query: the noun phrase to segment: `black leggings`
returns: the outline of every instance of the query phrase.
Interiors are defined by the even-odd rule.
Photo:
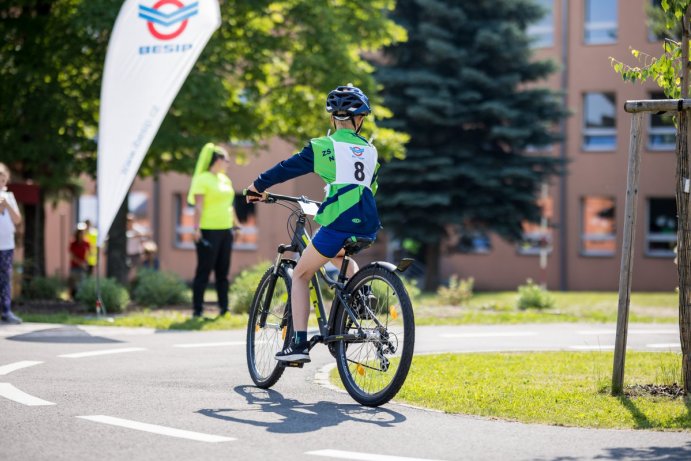
[[[214,269],[215,286],[217,294],[219,308],[222,313],[228,310],[228,293],[229,281],[228,276],[230,267],[233,236],[230,229],[216,230],[201,229],[202,238],[196,243],[197,261],[197,266],[193,283],[193,309],[195,315],[202,315],[204,292],[207,286],[211,270]]]

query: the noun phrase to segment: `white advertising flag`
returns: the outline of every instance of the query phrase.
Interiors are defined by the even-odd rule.
[[[158,130],[163,119],[191,69],[214,31],[220,26],[220,12],[217,0],[126,0],[118,14],[108,47],[102,84],[98,144],[97,184],[98,198],[98,247],[102,246],[117,213]]]

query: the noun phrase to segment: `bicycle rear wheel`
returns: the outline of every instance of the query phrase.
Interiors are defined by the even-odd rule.
[[[346,288],[351,295],[350,304],[365,334],[362,340],[350,342],[341,341],[336,344],[337,365],[340,377],[348,393],[360,404],[368,406],[378,406],[387,402],[397,394],[406,379],[412,361],[414,345],[414,318],[412,305],[408,294],[400,278],[394,273],[382,267],[370,266],[364,268],[353,277]],[[336,319],[336,334],[356,335],[358,331],[354,323],[347,313],[345,308],[341,303]]]
[[[282,375],[285,369],[275,358],[275,354],[284,348],[289,342],[292,335],[292,322],[290,310],[290,301],[291,279],[289,270],[284,266],[280,266],[276,275],[273,274],[273,266],[264,274],[255,293],[250,309],[247,333],[246,349],[248,370],[253,381],[258,387],[266,389],[274,385]]]

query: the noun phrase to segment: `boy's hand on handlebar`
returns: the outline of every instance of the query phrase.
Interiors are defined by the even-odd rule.
[[[244,193],[247,203],[255,202],[260,201],[265,201],[268,195],[266,192],[260,193],[257,191],[253,184],[251,184],[245,189]]]

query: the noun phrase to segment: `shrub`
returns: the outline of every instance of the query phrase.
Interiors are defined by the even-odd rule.
[[[536,284],[531,279],[527,279],[526,284],[518,287],[518,292],[519,296],[517,302],[517,308],[523,310],[530,308],[539,309],[545,309],[553,307],[555,303],[554,298],[549,294],[547,290]]]
[[[413,302],[420,296],[421,290],[418,286],[418,281],[415,279],[411,279],[404,277],[400,277],[408,294],[410,298]]]
[[[148,270],[147,269],[138,271],[136,285],[132,293],[135,301],[140,305],[158,307],[173,305],[186,304],[190,302],[187,287],[181,278],[176,274],[171,272]]]
[[[233,313],[249,313],[252,300],[255,292],[263,275],[271,264],[267,262],[261,262],[245,269],[233,279],[230,289],[230,307]]]
[[[109,278],[100,280],[100,285],[101,299],[105,308],[108,313],[112,313],[123,312],[129,303],[130,299],[126,288],[121,285],[114,279]],[[80,303],[86,306],[95,306],[97,298],[96,279],[91,277],[84,280],[79,284],[75,298]]]
[[[60,299],[60,295],[64,288],[63,281],[55,277],[42,277],[38,276],[32,278],[22,291],[22,297],[29,300],[55,300]]]
[[[440,302],[446,305],[457,306],[461,305],[472,298],[474,285],[474,278],[470,277],[466,279],[461,279],[455,274],[450,277],[448,288],[447,286],[442,286],[438,288],[437,292]]]

